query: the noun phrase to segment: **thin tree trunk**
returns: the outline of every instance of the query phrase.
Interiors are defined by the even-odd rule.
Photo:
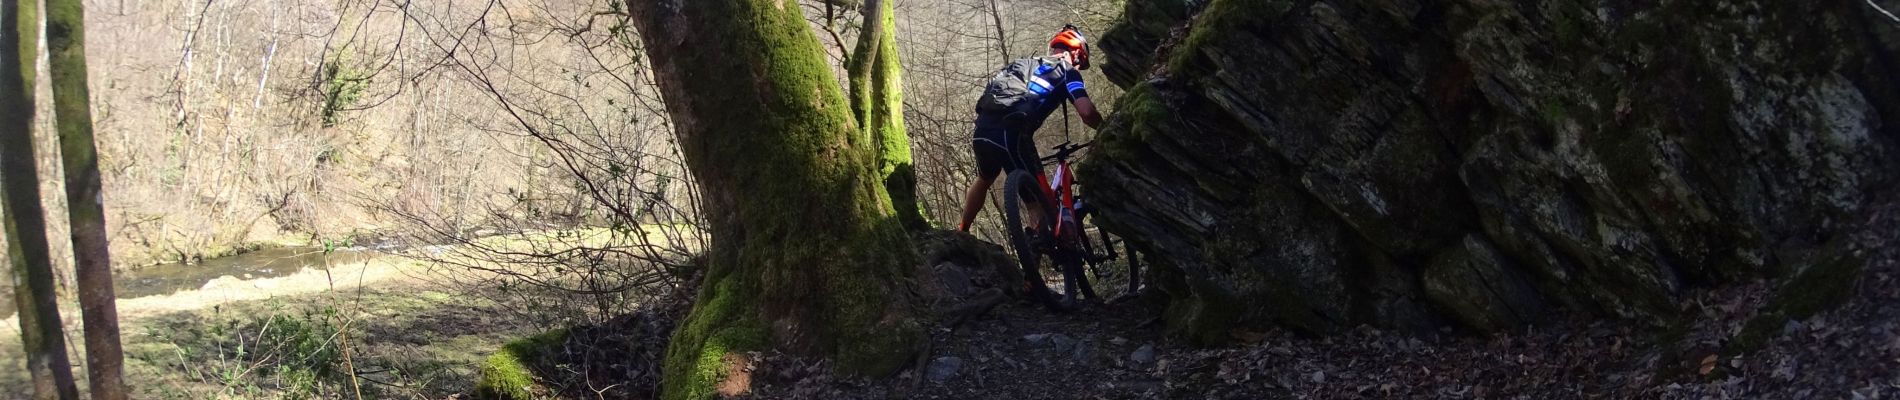
[[[62,322],[60,317],[40,198],[32,132],[34,107],[33,92],[39,21],[33,2],[23,1],[0,1],[0,185],[4,186],[0,207],[4,222],[24,345],[27,355],[27,367],[32,377],[34,397],[40,399],[78,399],[78,394],[67,354]]]
[[[696,306],[672,337],[665,364],[664,398],[700,398],[745,393],[746,352],[774,348],[793,353],[830,357],[843,372],[878,375],[903,367],[924,341],[916,304],[905,284],[918,262],[879,178],[877,145],[858,127],[847,99],[833,79],[821,45],[801,15],[797,2],[778,0],[628,0],[628,7],[650,58],[686,162],[698,183],[712,241]]]
[[[879,173],[898,218],[907,229],[916,230],[928,229],[930,225],[919,207],[916,191],[916,176],[908,136],[903,117],[902,78],[891,1],[869,0],[864,5],[864,27],[849,66],[853,105],[861,127],[878,146]]]
[[[101,177],[98,168],[90,107],[84,41],[84,17],[82,0],[46,0],[47,16],[47,34],[55,116],[60,145],[79,298],[81,306],[87,362],[87,376],[93,399],[122,400],[127,396],[122,380],[122,354],[101,192]]]
[[[876,91],[871,86],[871,81],[876,72],[873,68],[883,47],[880,42],[887,27],[883,22],[887,8],[882,0],[867,0],[863,5],[862,14],[864,18],[854,52],[847,54],[847,72],[850,84],[852,107],[862,129],[866,132],[874,133],[875,128],[868,123],[873,119],[871,103]]]
[[[996,36],[997,46],[1001,58],[1004,63],[1008,63],[1012,56],[1009,51],[1008,44],[1008,38],[1005,33],[1004,24],[1001,15],[1000,7],[997,0],[989,0],[990,11]]]

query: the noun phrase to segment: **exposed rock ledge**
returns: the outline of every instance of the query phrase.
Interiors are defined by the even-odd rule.
[[[1159,255],[1158,281],[1170,298],[1169,327],[1203,341],[1219,340],[1235,325],[1278,323],[1321,334],[1363,324],[1402,329],[1431,329],[1454,324],[1486,331],[1521,326],[1562,309],[1669,325],[1685,289],[1758,278],[1785,279],[1816,270],[1851,280],[1864,262],[1857,251],[1859,232],[1868,192],[1889,182],[1900,132],[1900,27],[1860,1],[1728,1],[1278,0],[1128,0],[1126,21],[1102,37],[1110,78],[1129,90],[1079,175],[1105,226]]]

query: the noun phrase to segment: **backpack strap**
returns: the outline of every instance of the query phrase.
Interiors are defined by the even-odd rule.
[[[1035,57],[1040,65],[1036,74],[1045,76],[1045,79],[1054,78],[1053,82],[1061,82],[1066,81],[1067,75],[1073,68],[1073,65],[1064,60],[1045,57]],[[1053,76],[1045,75],[1049,73],[1054,73]]]

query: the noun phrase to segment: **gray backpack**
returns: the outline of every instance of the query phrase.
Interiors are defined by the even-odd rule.
[[[977,112],[987,114],[999,114],[1014,117],[1018,114],[1027,114],[1035,110],[1046,96],[1064,82],[1067,68],[1062,60],[1036,57],[1014,60],[994,74],[987,84],[983,94],[978,100],[976,107]]]

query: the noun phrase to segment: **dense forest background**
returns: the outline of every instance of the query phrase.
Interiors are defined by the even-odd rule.
[[[360,240],[421,231],[465,232],[571,226],[604,220],[597,202],[652,198],[679,208],[643,218],[676,222],[692,218],[689,190],[635,36],[614,15],[615,3],[464,1],[425,3],[269,1],[127,1],[88,1],[93,65],[93,91],[114,258],[123,266],[197,260],[273,244]],[[1121,11],[1119,1],[900,1],[894,4],[905,78],[908,129],[913,139],[925,208],[936,221],[952,220],[972,164],[967,141],[978,84],[1007,58],[1034,55],[1054,29],[1071,22],[1091,32],[1104,30]],[[856,7],[813,1],[801,3],[843,78],[843,54],[853,46],[861,15]],[[1099,102],[1111,103],[1118,91],[1092,70],[1088,73]],[[52,138],[43,138],[42,164],[55,165]],[[1088,134],[1077,119],[1066,129],[1080,139]],[[41,179],[49,193],[59,191],[57,175]],[[1052,122],[1044,138],[1061,137],[1064,127]],[[606,199],[578,194],[582,191],[602,192]]]
[[[120,286],[121,299],[161,293],[127,308],[129,320],[243,300],[279,298],[337,286],[337,278],[299,275],[300,263],[370,278],[346,286],[375,287],[381,279],[411,280],[427,291],[494,302],[452,304],[515,317],[489,341],[574,323],[606,321],[682,283],[671,268],[689,266],[706,243],[696,184],[687,172],[649,64],[622,2],[479,1],[407,2],[275,0],[213,1],[85,0],[92,99],[112,266],[134,281],[162,281],[153,288]],[[892,7],[903,72],[903,111],[917,172],[919,203],[930,222],[952,225],[974,168],[969,142],[979,85],[1008,59],[1043,54],[1048,36],[1071,22],[1091,35],[1106,29],[1122,13],[1120,0],[969,0],[944,2],[894,1]],[[841,86],[847,85],[846,62],[865,24],[861,1],[803,1],[799,3]],[[282,315],[388,308],[383,300],[414,299],[373,290],[369,300],[300,309],[276,300],[244,307]],[[55,135],[37,135],[41,192],[64,190]],[[167,333],[155,339],[189,351],[244,346],[246,334],[200,336],[196,345]],[[1044,146],[1093,135],[1077,118],[1049,122],[1040,135]],[[74,289],[69,241],[51,240],[55,276],[63,294]],[[1108,110],[1119,92],[1097,69],[1086,73],[1098,103]],[[51,96],[40,95],[36,132],[52,132]],[[128,330],[223,318],[215,314],[132,324]],[[974,230],[982,237],[1001,238],[1000,220],[989,214]],[[42,196],[47,215],[64,215],[64,197]],[[401,273],[375,266],[383,253],[400,255]],[[66,220],[48,218],[48,238],[67,237]],[[229,320],[255,333],[275,318]],[[348,319],[291,318],[335,330]],[[76,313],[68,313],[68,332],[78,332]],[[130,358],[152,355],[133,343]],[[252,278],[286,282],[260,287]]]
[[[0,399],[74,391],[68,371],[88,377],[88,395],[135,398],[1289,398],[1877,398],[1900,390],[1900,296],[1899,152],[1900,0],[1503,2],[1486,0],[754,0],[712,1],[51,0],[3,5],[0,54],[0,182],[13,279],[0,291],[0,388]],[[1000,187],[970,233],[951,230],[974,171],[970,142],[981,85],[1007,60],[1044,54],[1049,36],[1065,24],[1078,25],[1094,44],[1088,91],[1107,120],[1095,131],[1065,110],[1036,133],[1039,145],[1092,141],[1073,169],[1094,214],[1052,241],[1003,222]],[[1080,280],[1113,297],[1060,301],[1045,289]],[[103,228],[87,200],[94,168],[102,183]],[[1103,246],[1075,251],[1080,231]]]

